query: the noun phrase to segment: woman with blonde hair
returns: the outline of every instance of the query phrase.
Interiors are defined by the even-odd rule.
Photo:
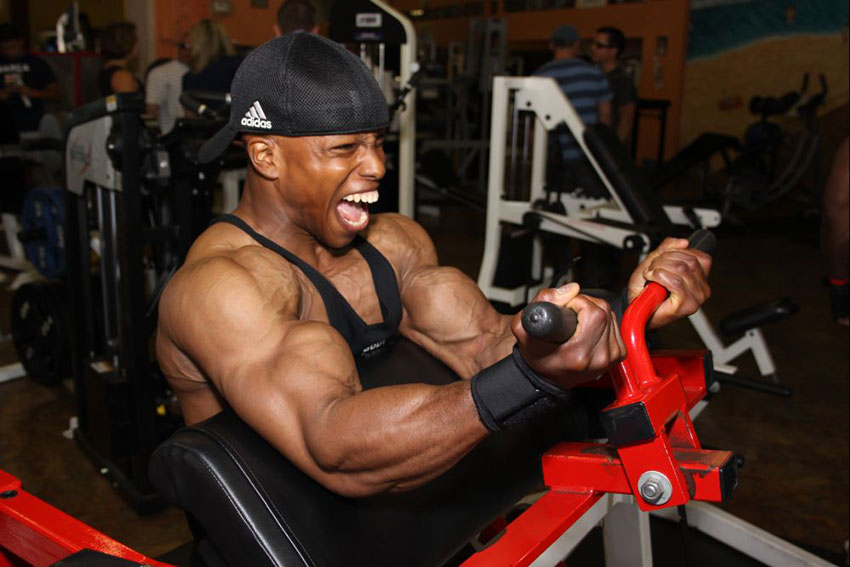
[[[190,29],[188,35],[192,71],[183,77],[183,91],[198,91],[229,92],[231,83],[236,70],[241,62],[241,58],[236,57],[232,43],[224,27],[218,22],[204,18]]]

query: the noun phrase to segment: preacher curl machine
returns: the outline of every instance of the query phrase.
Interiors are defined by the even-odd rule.
[[[494,433],[446,473],[416,490],[352,500],[333,494],[302,473],[229,410],[179,431],[152,454],[150,478],[168,501],[186,510],[195,539],[191,567],[234,565],[289,567],[351,565],[423,565],[505,566],[556,565],[603,518],[607,565],[652,566],[647,512],[663,515],[685,503],[696,527],[730,543],[769,566],[829,564],[704,503],[725,500],[737,484],[736,460],[731,452],[702,449],[689,415],[697,411],[712,382],[712,359],[707,351],[648,353],[644,325],[667,294],[659,284],[650,284],[626,311],[621,327],[628,357],[588,388],[613,392],[613,400],[602,410],[598,423],[607,442],[587,442],[595,428],[580,414],[588,407],[575,403],[519,429]],[[18,480],[0,472],[0,567],[19,566],[11,553],[32,565],[88,565],[96,550],[103,565],[166,565],[138,555],[24,493]],[[415,344],[402,339],[387,352],[361,362],[360,373],[365,389],[411,381],[445,385],[459,378]],[[550,304],[531,304],[522,317],[527,330],[542,340],[563,341],[573,332],[562,316],[570,314]],[[488,546],[471,554],[459,552],[496,517],[542,484],[547,489]],[[706,236],[700,232],[691,239],[695,246]]]
[[[609,443],[557,443],[580,430],[568,421],[577,415],[578,405],[517,429],[493,434],[446,474],[414,491],[352,500],[333,494],[307,477],[229,411],[176,433],[153,454],[149,470],[152,480],[168,500],[186,510],[196,539],[193,566],[230,565],[274,566],[353,565],[440,565],[454,558],[466,565],[530,565],[586,514],[596,517],[609,508],[624,506],[633,511],[621,529],[647,524],[634,506],[646,512],[697,500],[719,501],[729,496],[737,481],[734,455],[727,451],[701,450],[688,413],[707,394],[711,366],[708,352],[666,353],[650,357],[643,339],[644,324],[667,293],[654,283],[629,307],[622,327],[629,357],[610,372],[603,383],[616,392],[616,400],[603,410],[601,422]],[[96,542],[89,530],[22,492],[19,481],[6,475],[0,500],[0,516],[14,521],[0,521],[0,566],[4,549],[26,560],[46,564],[61,560],[70,566],[85,548],[110,553],[117,558],[159,565],[107,540]],[[447,384],[459,378],[415,344],[402,339],[390,353],[367,359],[359,370],[366,389],[401,382]],[[465,559],[455,554],[491,521],[541,484],[540,455],[543,459],[542,478],[548,489],[542,497],[516,519],[493,545]],[[535,304],[526,311],[524,325],[544,340],[553,340],[544,325],[535,310],[562,315],[552,304]],[[646,541],[641,542],[642,549],[617,549],[643,565],[651,564]],[[45,524],[66,521],[64,538]],[[34,552],[28,543],[40,541],[46,551]],[[551,552],[566,555],[562,543]],[[557,341],[566,339],[573,331],[568,329]]]

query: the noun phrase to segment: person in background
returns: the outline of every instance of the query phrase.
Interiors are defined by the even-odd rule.
[[[131,69],[135,65],[138,53],[138,38],[136,30],[136,25],[131,22],[119,22],[106,27],[100,35],[100,48],[104,59],[104,63],[98,77],[98,85],[101,96],[106,96],[116,93],[122,93],[143,92],[142,82],[135,76]]]
[[[825,190],[824,197],[823,217],[821,237],[822,247],[825,253],[829,272],[829,279],[833,318],[842,325],[850,326],[850,304],[848,290],[850,286],[850,269],[848,265],[850,225],[850,138],[845,138],[835,155]]]
[[[231,40],[223,26],[218,22],[208,19],[203,19],[191,28],[188,35],[191,63],[191,72],[183,76],[183,91],[203,91],[221,93],[228,93],[233,78],[242,58],[236,57]]]
[[[177,58],[156,67],[149,72],[146,82],[146,102],[147,112],[157,120],[161,133],[166,134],[172,130],[177,119],[184,117],[184,110],[179,100],[182,89],[183,76],[190,72],[191,54],[190,47],[185,37],[184,40],[177,44]]]
[[[309,0],[285,0],[278,10],[276,22],[273,27],[276,37],[299,31],[303,31],[313,33],[318,33],[318,27],[316,21],[316,17],[315,8]]]
[[[612,127],[621,141],[628,145],[634,122],[638,96],[632,79],[619,62],[625,47],[625,37],[622,31],[614,27],[607,26],[598,28],[590,50],[591,59],[606,75],[613,95],[612,114]]]
[[[550,47],[554,53],[554,59],[535,72],[536,76],[549,77],[556,80],[586,127],[601,123],[611,126],[613,96],[604,73],[592,64],[582,59],[579,32],[572,25],[562,25],[555,29],[551,38]],[[550,153],[550,161],[547,174],[549,186],[560,192],[574,193],[578,197],[599,198],[609,197],[607,190],[570,130],[561,126],[550,139],[555,147]],[[612,289],[619,271],[619,262],[611,257],[617,252],[613,247],[586,242],[581,242],[581,261],[582,283],[587,288]],[[564,267],[566,258],[551,258],[555,265]]]
[[[551,37],[550,46],[555,58],[536,71],[533,75],[554,78],[569,99],[585,126],[589,126],[600,122],[611,126],[611,106],[612,94],[605,76],[600,70],[580,58],[580,38],[577,29],[570,25],[562,25],[555,29]],[[577,163],[583,159],[582,151],[570,133],[563,133],[562,138],[564,160],[568,163]]]
[[[26,52],[22,34],[17,27],[9,23],[0,24],[0,82],[0,112],[4,118],[4,143],[15,143],[20,133],[38,131],[40,122],[44,114],[44,100],[59,99],[59,88],[56,77],[48,63],[42,59]]]

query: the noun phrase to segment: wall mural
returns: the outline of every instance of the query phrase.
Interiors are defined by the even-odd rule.
[[[694,0],[692,4],[691,23],[683,102],[680,144],[685,145],[703,132],[710,131],[740,136],[748,124],[756,118],[748,112],[748,103],[753,96],[778,96],[799,88],[806,73],[810,75],[810,91],[819,90],[818,76],[823,73],[829,84],[829,96],[822,112],[827,112],[848,103],[848,0]],[[799,127],[795,112],[791,111],[784,120],[791,131]]]
[[[707,57],[763,39],[780,36],[841,34],[848,26],[848,0],[695,0],[692,4],[690,38],[688,58],[692,60]]]

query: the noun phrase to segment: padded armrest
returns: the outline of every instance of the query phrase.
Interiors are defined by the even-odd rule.
[[[192,514],[222,558],[232,567],[375,565],[433,566],[445,563],[496,516],[541,485],[540,455],[556,442],[576,435],[585,419],[566,409],[564,413],[553,415],[524,429],[491,435],[448,472],[417,490],[353,500],[335,495],[303,474],[229,410],[178,432],[154,452],[150,465],[150,479],[168,501]],[[445,383],[458,379],[451,371],[414,344],[402,339],[391,351],[366,361],[360,371],[365,388],[410,382]]]
[[[625,147],[611,128],[601,122],[586,128],[583,136],[588,148],[604,173],[636,224],[655,226],[667,235],[672,230],[672,226],[657,196],[645,174],[638,169]]]

